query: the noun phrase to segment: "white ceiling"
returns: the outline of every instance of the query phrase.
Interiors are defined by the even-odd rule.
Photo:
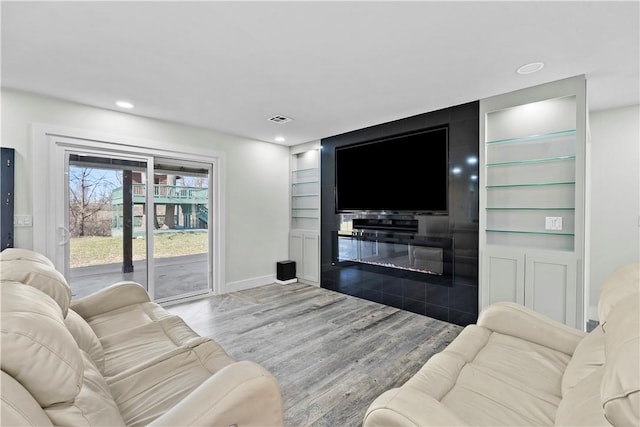
[[[133,114],[173,121],[270,142],[280,134],[289,146],[542,83],[583,74],[587,76],[590,111],[640,103],[640,5],[639,1],[500,2],[472,1],[385,1],[185,2],[148,1],[136,2],[2,2],[2,85],[109,109],[118,109],[113,102],[123,98],[135,104]],[[535,61],[545,61],[546,67],[538,73],[522,76],[514,72],[520,65]],[[279,125],[266,120],[276,114],[293,118],[292,122]]]

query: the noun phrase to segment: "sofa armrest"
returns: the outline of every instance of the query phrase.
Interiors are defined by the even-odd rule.
[[[363,427],[386,427],[390,426],[403,427],[456,426],[462,426],[467,425],[449,409],[433,397],[414,387],[404,387],[389,390],[380,395],[368,408],[363,423]]]
[[[0,404],[0,425],[5,426],[54,426],[40,405],[30,393],[20,383],[7,373],[1,371],[0,383],[1,387]]]
[[[567,354],[572,355],[578,343],[585,337],[586,333],[556,321],[519,304],[511,302],[496,302],[480,313],[477,324],[492,331],[526,340]]]
[[[124,307],[135,304],[150,302],[150,298],[142,285],[135,282],[123,281],[111,285],[83,298],[76,300],[72,300],[71,305],[72,310],[73,310],[85,319],[89,318],[93,316],[105,313]]]
[[[152,422],[149,426],[175,426],[179,425],[202,426],[283,426],[283,412],[281,394],[277,380],[271,374],[258,364],[248,361],[240,361],[227,366],[216,373],[170,410]]]

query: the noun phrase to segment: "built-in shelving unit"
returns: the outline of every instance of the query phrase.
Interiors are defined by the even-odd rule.
[[[495,301],[508,300],[522,303],[559,321],[581,328],[583,317],[583,282],[585,215],[584,207],[586,131],[586,94],[583,77],[578,77],[481,100],[481,195],[480,200],[481,310]]]
[[[320,209],[319,202],[320,194],[319,167],[297,169],[292,171],[291,185],[292,198],[291,211],[292,229],[296,229],[319,230],[319,225]]]
[[[291,223],[289,252],[291,260],[296,261],[296,273],[298,280],[315,285],[319,284],[319,241],[320,219],[320,178],[319,149],[316,144],[306,144],[299,147],[293,147],[291,157]]]

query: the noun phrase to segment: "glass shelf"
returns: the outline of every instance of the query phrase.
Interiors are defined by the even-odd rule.
[[[491,229],[486,229],[487,232],[498,233],[513,233],[522,234],[541,235],[545,235],[570,236],[574,236],[574,233],[561,232],[543,231],[531,231],[513,230]]]
[[[317,168],[302,168],[304,169],[300,169],[294,170],[293,169],[292,174],[298,174],[311,172],[315,172],[317,173],[319,169]]]
[[[311,196],[318,197],[320,194],[320,184],[317,175],[313,177],[302,177],[296,182],[291,182],[292,197],[304,196],[311,197]]]
[[[486,167],[504,166],[511,165],[523,165],[537,163],[542,163],[560,161],[575,160],[575,154],[570,156],[563,156],[543,158],[513,161],[490,163],[486,163]]]
[[[561,235],[555,234],[531,234],[519,233],[497,232],[487,233],[487,245],[505,246],[525,248],[535,248],[545,250],[574,251],[574,236]]]
[[[317,230],[319,222],[319,217],[291,217],[292,225],[292,229],[297,230]]]
[[[298,208],[293,206],[292,211],[292,218],[300,218],[319,219],[319,209],[310,207],[302,207]]]
[[[559,208],[575,208],[575,193],[573,185],[540,186],[536,185],[519,186],[507,184],[502,184],[486,189],[485,207],[521,208],[525,207],[550,209]]]
[[[319,168],[307,168],[305,169],[300,169],[292,171],[292,186],[319,184]]]
[[[575,185],[575,181],[570,181],[568,182],[557,182],[535,183],[529,183],[509,184],[487,185],[486,184],[486,188],[499,188],[522,187],[535,187],[548,186],[571,185]]]
[[[485,210],[529,210],[550,211],[571,211],[576,209],[573,207],[486,207]]]
[[[537,140],[549,139],[566,136],[575,135],[576,131],[575,129],[569,129],[571,130],[566,130],[542,134],[530,135],[522,137],[505,139],[490,141],[485,142],[487,145],[504,144],[517,143],[521,142],[525,142]]]

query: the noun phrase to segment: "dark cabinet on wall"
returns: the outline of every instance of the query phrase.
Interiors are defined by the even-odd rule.
[[[1,220],[0,224],[1,244],[0,250],[14,246],[14,233],[13,229],[14,221],[14,171],[15,149],[2,147],[1,152],[0,190],[1,192]]]
[[[321,154],[321,223],[320,238],[321,286],[330,289],[461,325],[473,323],[477,320],[478,312],[479,135],[479,103],[477,101],[374,126],[323,139]],[[362,210],[340,211],[336,210],[336,150],[351,145],[393,139],[401,135],[411,135],[435,128],[446,128],[448,133],[447,172],[447,211],[422,212],[377,210],[373,211]],[[395,189],[396,192],[422,198],[434,193],[428,170],[424,170],[424,179],[420,176],[405,183],[410,189]],[[377,182],[393,168],[385,168],[384,163],[360,162],[352,166],[365,182]],[[409,156],[426,156],[429,150],[413,152]],[[394,191],[394,189],[381,187],[379,191]],[[375,174],[376,180],[366,180]],[[397,155],[389,157],[402,161]],[[386,147],[394,147],[393,142]]]

